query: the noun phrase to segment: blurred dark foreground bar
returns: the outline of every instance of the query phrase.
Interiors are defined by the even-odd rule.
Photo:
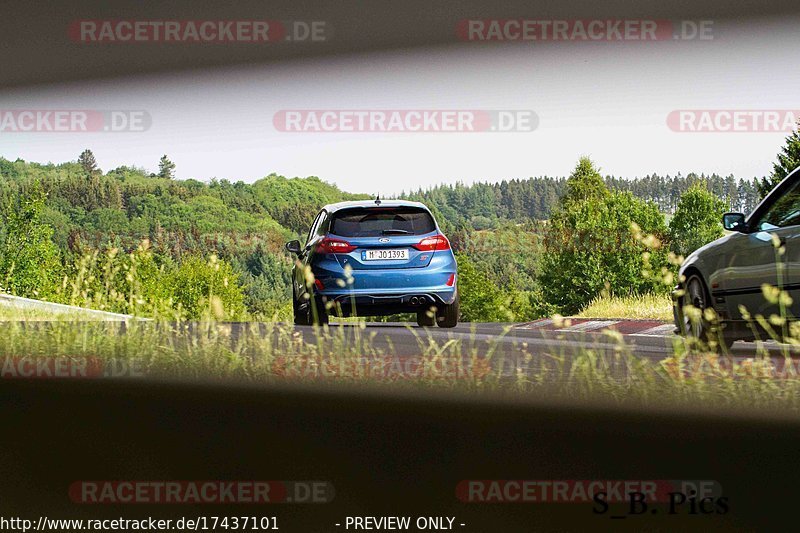
[[[0,88],[122,76],[133,76],[245,64],[267,64],[384,50],[425,48],[458,45],[482,48],[485,44],[465,43],[458,35],[459,24],[466,19],[632,19],[740,21],[760,28],[759,18],[797,13],[796,0],[684,0],[665,2],[658,0],[612,0],[601,2],[578,0],[555,2],[515,0],[488,2],[484,0],[413,0],[374,2],[355,0],[338,1],[244,0],[233,3],[204,0],[177,0],[169,2],[141,2],[134,0],[75,0],[67,2],[34,2],[15,0],[2,2],[3,26],[0,53]],[[200,23],[229,24],[244,24],[243,40],[214,38],[211,42],[135,42],[135,22],[152,24],[144,34],[150,36],[155,23],[163,36],[165,23],[179,23],[182,36],[190,20],[196,23],[199,35],[205,34]],[[267,42],[260,41],[258,24],[265,21],[279,31]],[[103,22],[126,24],[120,34],[104,32]],[[82,32],[81,22],[91,22],[92,31]],[[225,33],[214,27],[214,35]]]
[[[800,464],[795,458],[800,429],[797,417],[779,414],[691,412],[683,410],[640,411],[618,406],[523,402],[505,398],[364,389],[281,385],[266,387],[239,384],[101,380],[3,380],[0,384],[3,436],[0,442],[0,517],[97,519],[116,518],[227,516],[275,516],[281,531],[346,531],[346,517],[374,516],[443,517],[453,517],[456,531],[521,531],[580,528],[647,530],[718,530],[767,528],[793,520]],[[628,504],[611,504],[607,512],[597,515],[594,503],[514,501],[516,484],[505,481],[506,491],[492,495],[490,489],[467,495],[470,480],[572,480],[570,488],[582,480],[713,480],[727,499],[726,513],[712,505],[707,515],[685,503],[670,515],[668,505],[649,505],[647,512],[631,516]],[[152,503],[152,495],[142,494],[140,503],[123,503],[106,494],[105,503],[90,503],[80,494],[82,483],[105,481],[116,487],[125,482],[213,480],[246,484],[255,480],[283,480],[272,493],[281,503]],[[291,481],[324,481],[330,503],[289,503],[294,490]],[[503,503],[480,503],[479,498],[507,500]]]

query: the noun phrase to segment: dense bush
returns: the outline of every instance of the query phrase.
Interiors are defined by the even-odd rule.
[[[723,235],[723,229],[721,223],[721,218],[727,207],[724,202],[705,189],[699,186],[691,189],[682,195],[675,213],[670,221],[669,230],[672,251],[678,255],[686,256],[693,251]]]
[[[41,221],[41,215],[44,208],[45,196],[38,183],[34,183],[25,194],[6,204],[4,211],[4,233],[0,257],[0,287],[12,294],[25,297],[48,298],[54,295],[61,279],[62,268],[59,251],[52,239],[53,229]]]
[[[666,256],[660,244],[667,232],[663,216],[653,204],[642,202],[626,192],[592,191],[579,182],[596,182],[597,172],[582,162],[570,179],[576,181],[573,191],[580,191],[580,202],[568,196],[554,214],[547,227],[540,279],[543,295],[546,301],[565,314],[576,313],[606,289],[613,294],[639,294],[655,290],[665,290],[665,285],[653,276],[643,276],[643,272],[651,270],[658,272],[666,265]],[[655,236],[647,242],[642,242],[641,234]]]
[[[547,316],[551,310],[543,301],[538,282],[539,259],[542,250],[541,237],[541,223],[530,222],[525,224],[505,224],[490,231],[476,231],[465,233],[456,233],[455,238],[451,240],[455,249],[460,252],[460,257],[465,257],[480,266],[480,270],[496,285],[503,294],[505,307],[510,314],[504,320],[524,321]]]
[[[244,295],[239,283],[239,279],[229,263],[220,260],[214,255],[207,261],[199,257],[191,257],[183,261],[178,268],[167,277],[169,286],[179,310],[183,312],[187,318],[212,318],[220,320],[228,320],[240,318],[244,315]]]
[[[291,271],[293,264],[290,257],[272,254],[260,247],[247,257],[242,265],[235,265],[238,271],[242,272],[241,281],[245,296],[245,304],[250,314],[263,319],[274,319],[288,320],[292,318],[291,292]]]
[[[122,252],[117,248],[90,251],[80,257],[69,272],[61,289],[55,299],[64,303],[114,312],[172,319],[240,319],[245,317],[244,293],[237,274],[229,264],[213,255],[207,260],[196,256],[187,258],[179,264],[171,260],[154,255],[148,241],[144,241],[137,249],[129,253]]]
[[[178,318],[173,309],[170,286],[167,282],[165,272],[173,265],[160,263],[150,250],[149,244],[146,240],[134,251],[126,253],[115,247],[110,247],[104,250],[88,250],[78,258],[69,268],[63,284],[56,299],[63,303],[113,312],[143,316],[167,316],[173,318]]]
[[[457,254],[458,268],[458,287],[460,298],[460,309],[462,321],[475,322],[507,321],[511,318],[506,306],[505,296],[490,278],[487,272],[483,270],[468,256],[464,254]]]

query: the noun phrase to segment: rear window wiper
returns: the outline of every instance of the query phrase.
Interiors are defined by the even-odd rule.
[[[393,234],[402,235],[407,235],[412,233],[413,232],[401,229],[386,229],[382,231],[383,236],[384,235],[389,235]]]

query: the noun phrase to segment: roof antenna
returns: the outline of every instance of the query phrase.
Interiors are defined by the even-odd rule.
[[[379,193],[376,197],[375,202],[376,205],[380,205],[381,203],[380,196]]]

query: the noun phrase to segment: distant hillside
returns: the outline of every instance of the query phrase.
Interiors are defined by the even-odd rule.
[[[0,158],[0,209],[7,209],[25,195],[25,190],[35,181],[40,183],[48,195],[45,220],[55,228],[54,240],[65,251],[76,251],[83,246],[120,245],[127,250],[146,238],[169,249],[175,255],[202,247],[201,241],[218,240],[233,237],[244,240],[255,239],[267,245],[271,251],[277,251],[284,241],[307,230],[320,206],[326,203],[366,197],[347,193],[315,177],[289,179],[272,174],[251,184],[214,179],[209,183],[192,180],[168,180],[149,175],[145,170],[131,167],[120,167],[105,173],[87,173],[77,163],[49,164],[45,165],[18,160],[13,162]]]
[[[227,263],[239,280],[244,308],[254,316],[273,316],[277,309],[285,318],[290,311],[290,269],[293,259],[282,249],[285,241],[304,236],[321,206],[339,201],[370,198],[363,194],[350,194],[316,177],[292,178],[271,174],[250,184],[219,179],[208,181],[167,179],[136,167],[120,167],[107,172],[94,169],[93,158],[90,163],[43,164],[0,158],[0,250],[26,237],[16,234],[13,239],[7,238],[6,223],[44,192],[46,196],[37,216],[46,233],[45,242],[54,241],[56,250],[50,254],[52,264],[63,268],[43,268],[51,279],[65,275],[82,280],[80,258],[106,251],[114,254],[133,251],[146,239],[153,254],[155,267],[176,276],[182,266],[215,255]],[[476,287],[494,283],[510,296],[505,306],[520,320],[543,314],[535,281],[541,252],[540,230],[564,191],[566,178],[544,177],[488,183],[442,185],[400,196],[429,204],[459,255],[459,263],[480,274]],[[759,197],[754,183],[733,178],[690,174],[685,177],[651,176],[629,180],[606,177],[609,188],[630,190],[635,196],[656,203],[662,212],[672,212],[681,193],[699,181],[737,210],[748,211]],[[37,283],[33,283],[27,296],[35,295]],[[50,284],[61,285],[56,278]]]
[[[322,204],[367,197],[347,193],[314,177],[288,179],[282,176],[270,175],[251,184],[216,179],[206,183],[195,180],[171,180],[157,177],[140,168],[120,167],[105,173],[98,171],[88,172],[78,163],[44,164],[0,159],[0,245],[4,246],[8,213],[19,211],[31,196],[31,189],[41,186],[47,196],[40,220],[53,228],[52,239],[57,246],[66,273],[77,276],[78,259],[95,250],[134,250],[146,239],[159,264],[172,271],[189,257],[209,257],[213,254],[230,263],[239,277],[245,296],[245,304],[249,312],[269,315],[289,303],[291,258],[282,250],[284,243],[305,233]]]
[[[547,219],[563,192],[566,177],[546,177],[506,180],[496,183],[481,182],[470,185],[459,184],[438,186],[401,195],[405,198],[421,201],[431,206],[450,228],[488,229],[505,220],[521,222]],[[760,200],[755,180],[736,179],[732,176],[723,177],[713,174],[709,176],[691,173],[686,176],[659,176],[655,174],[641,178],[627,179],[608,176],[604,179],[608,187],[617,190],[627,190],[640,199],[653,202],[665,213],[673,213],[681,194],[697,183],[703,183],[713,193],[727,202],[733,210],[750,212]]]

